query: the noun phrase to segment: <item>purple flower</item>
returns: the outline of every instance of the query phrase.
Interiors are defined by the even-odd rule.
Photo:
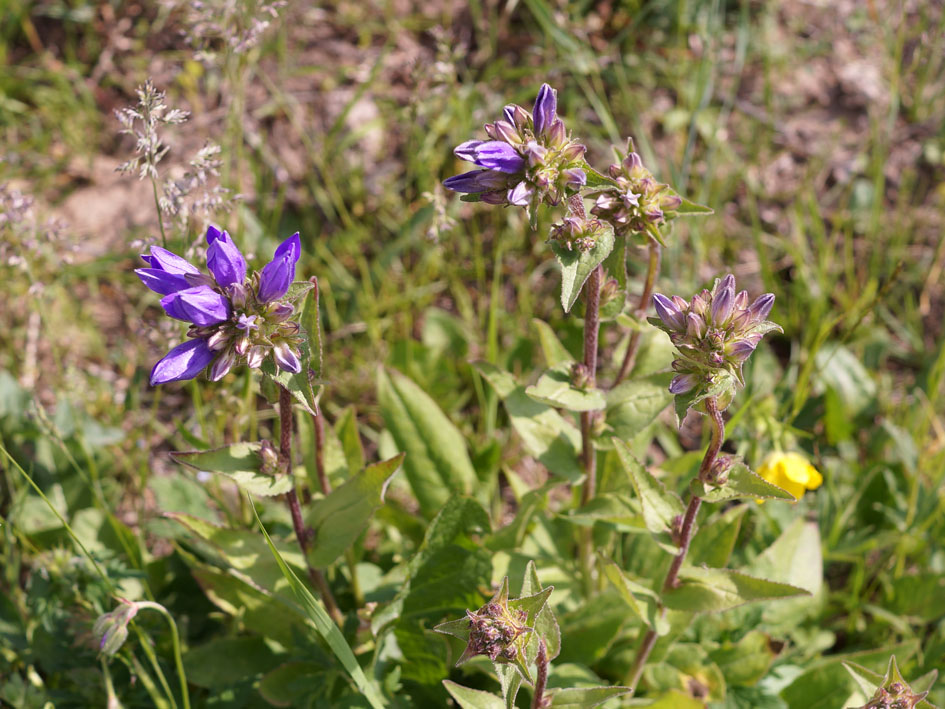
[[[200,284],[192,281],[202,279],[210,280],[185,259],[157,246],[150,246],[150,254],[142,254],[141,257],[150,267],[138,269],[134,271],[149,289],[162,295],[167,295]]]
[[[674,330],[682,331],[686,329],[686,325],[683,314],[673,301],[662,294],[656,293],[652,298],[657,314],[666,326]]]
[[[207,251],[207,266],[218,284],[222,287],[243,283],[246,275],[247,264],[239,249],[225,230],[221,232],[213,226],[208,228],[206,237],[209,245]]]
[[[211,350],[204,339],[192,339],[174,348],[154,366],[151,373],[150,382],[152,386],[163,383],[195,378],[218,354]]]
[[[509,143],[497,141],[467,141],[458,146],[454,151],[455,156],[484,168],[510,174],[514,174],[521,171],[525,166],[525,161]]]
[[[295,276],[295,267],[301,252],[299,233],[297,232],[292,236],[285,240],[275,251],[273,260],[263,268],[260,274],[258,294],[257,295],[259,302],[266,303],[282,298],[286,293]]]
[[[212,226],[207,229],[207,265],[213,277],[201,272],[186,260],[160,247],[151,247],[150,253],[142,256],[149,268],[137,270],[139,277],[150,289],[162,294],[161,304],[168,316],[194,324],[187,333],[191,340],[176,347],[155,365],[151,377],[151,385],[193,378],[210,365],[208,375],[212,382],[221,379],[241,360],[251,367],[259,367],[270,353],[280,369],[296,373],[302,370],[299,348],[304,338],[298,323],[290,320],[295,312],[294,301],[282,301],[294,279],[296,266],[301,254],[301,245],[298,232],[276,247],[272,262],[248,278],[246,261],[228,233]]]
[[[167,314],[174,318],[190,322],[201,327],[209,326],[222,322],[230,316],[230,306],[228,300],[220,293],[207,286],[199,286],[186,289],[168,295],[161,299],[161,304]]]
[[[681,374],[674,377],[670,384],[669,389],[670,393],[674,395],[682,394],[692,390],[696,386],[697,380],[696,376],[692,374]]]
[[[509,190],[507,197],[508,202],[514,205],[524,207],[529,205],[531,201],[534,192],[534,188],[530,187],[525,181],[521,181],[513,189]]]
[[[533,110],[534,132],[536,136],[543,134],[547,128],[550,128],[556,117],[556,91],[547,84],[543,84],[538,93]]]
[[[508,178],[502,173],[490,170],[475,170],[453,176],[444,181],[444,186],[453,191],[464,193],[479,193],[503,190],[507,187]]]
[[[774,293],[765,293],[756,299],[749,308],[753,318],[756,322],[764,321],[772,309],[775,299]]]

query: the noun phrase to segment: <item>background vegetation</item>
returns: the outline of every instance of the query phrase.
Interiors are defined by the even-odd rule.
[[[854,690],[837,659],[848,657],[881,672],[893,647],[906,678],[945,667],[945,384],[945,70],[945,14],[938,3],[845,0],[780,4],[743,1],[379,3],[165,3],[0,0],[0,260],[0,472],[0,703],[21,707],[101,705],[114,691],[127,706],[146,706],[162,693],[146,685],[174,672],[169,630],[162,618],[139,617],[140,644],[108,664],[98,659],[90,625],[123,594],[155,599],[168,608],[180,626],[193,698],[199,706],[326,705],[338,694],[328,652],[312,639],[293,637],[291,616],[279,617],[224,571],[237,553],[166,513],[251,525],[253,515],[227,485],[174,464],[168,451],[221,446],[247,430],[272,438],[273,418],[256,410],[258,390],[243,373],[226,389],[202,381],[153,389],[146,383],[150,366],[179,335],[134,276],[140,246],[161,233],[150,181],[114,172],[135,150],[112,111],[135,102],[135,88],[150,77],[190,119],[160,129],[170,150],[159,165],[159,187],[185,178],[189,160],[210,140],[220,145],[219,163],[187,198],[209,209],[165,224],[199,238],[207,217],[230,230],[259,263],[293,230],[303,234],[299,275],[319,277],[324,332],[323,409],[338,436],[326,452],[335,481],[344,479],[351,456],[374,462],[398,451],[376,400],[379,367],[400,370],[435,400],[468,441],[493,530],[501,530],[547,475],[511,432],[497,396],[469,362],[481,359],[526,376],[545,358],[534,317],[549,321],[572,356],[580,351],[580,320],[557,307],[558,274],[543,238],[532,233],[520,211],[463,204],[439,186],[458,167],[450,149],[475,134],[511,100],[527,106],[543,80],[558,88],[560,112],[599,164],[631,134],[653,172],[717,215],[676,223],[656,289],[687,294],[729,269],[750,292],[778,295],[772,318],[785,328],[757,353],[728,431],[734,447],[756,466],[773,441],[791,436],[825,476],[825,485],[796,506],[765,504],[745,516],[733,554],[748,564],[798,517],[820,524],[823,587],[811,602],[724,614],[694,628],[692,641],[741,642],[739,627],[762,627],[768,678],[732,683],[721,699],[710,676],[677,688],[702,706],[838,707]],[[619,616],[575,611],[568,572],[538,540],[532,548],[498,551],[486,570],[452,580],[460,590],[437,612],[416,615],[416,632],[482,603],[507,572],[518,590],[526,556],[534,558],[561,624],[564,676],[620,682],[632,649]],[[428,525],[400,475],[348,563],[333,567],[328,582],[346,605],[370,604],[345,626],[351,646],[370,642],[371,613],[397,596]],[[398,649],[386,648],[379,673],[408,707],[445,704],[448,652],[412,655],[403,618]],[[676,476],[691,468],[701,424],[691,416],[678,432],[669,412],[656,422],[646,461]],[[540,498],[552,547],[565,487]],[[612,331],[602,350],[603,378],[615,373],[621,345]],[[276,505],[259,506],[270,531],[289,532],[285,513]],[[637,292],[645,269],[643,249],[629,264]],[[102,577],[74,545],[65,523],[101,565]],[[474,546],[471,528],[453,540],[465,550]],[[483,673],[462,682],[495,689]],[[365,450],[345,445],[359,432]],[[942,685],[928,699],[945,704]]]

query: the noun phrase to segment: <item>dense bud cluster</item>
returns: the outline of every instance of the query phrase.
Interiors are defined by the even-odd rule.
[[[657,182],[650,171],[643,166],[640,156],[634,152],[631,140],[627,156],[619,163],[609,166],[609,175],[616,181],[616,186],[599,194],[591,211],[595,215],[610,222],[618,234],[642,232],[665,223],[667,214],[682,205],[682,199],[666,184]]]
[[[590,251],[596,244],[598,239],[605,230],[603,223],[596,219],[587,219],[572,215],[564,218],[561,222],[552,225],[549,241],[555,241],[569,250]]]
[[[507,105],[504,110],[504,118],[483,126],[490,141],[465,141],[454,150],[456,156],[483,168],[451,177],[444,182],[444,186],[454,191],[478,195],[480,200],[492,204],[509,204],[531,208],[542,202],[555,206],[585,185],[586,179],[584,156],[585,146],[573,141],[556,113],[556,91],[545,83],[539,91],[532,114],[519,105]]]
[[[470,629],[469,642],[464,656],[485,655],[493,661],[502,660],[515,661],[519,649],[516,641],[524,634],[533,630],[524,625],[528,614],[523,610],[516,610],[496,601],[491,601],[475,612],[466,610]]]
[[[764,334],[781,327],[766,320],[774,302],[774,295],[769,293],[760,296],[750,305],[747,290],[736,293],[734,276],[728,275],[722,279],[717,279],[712,291],[704,290],[688,302],[678,296],[653,295],[653,302],[659,318],[650,320],[668,333],[679,354],[672,365],[677,374],[671,382],[670,391],[674,394],[683,394],[708,382],[716,370],[727,370],[741,378],[741,367],[757,346]]]

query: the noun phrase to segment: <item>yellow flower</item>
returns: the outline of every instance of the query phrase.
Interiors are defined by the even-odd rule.
[[[813,490],[819,487],[823,481],[823,477],[804,456],[794,452],[785,453],[776,451],[769,454],[757,471],[760,476],[769,482],[787,491],[799,500],[806,490]]]

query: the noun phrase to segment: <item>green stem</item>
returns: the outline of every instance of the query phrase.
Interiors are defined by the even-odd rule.
[[[174,659],[177,672],[179,677],[183,704],[184,709],[190,709],[190,704],[188,686],[186,675],[182,660],[182,656],[179,632],[175,621],[169,612],[160,604],[148,601],[144,601],[135,603],[139,610],[144,609],[150,609],[155,610],[162,614],[167,620],[171,630]]]
[[[167,247],[167,242],[162,213],[158,196],[157,183],[155,179],[152,176],[150,180],[152,185],[153,196],[157,212],[162,241],[162,247],[166,249]]]

